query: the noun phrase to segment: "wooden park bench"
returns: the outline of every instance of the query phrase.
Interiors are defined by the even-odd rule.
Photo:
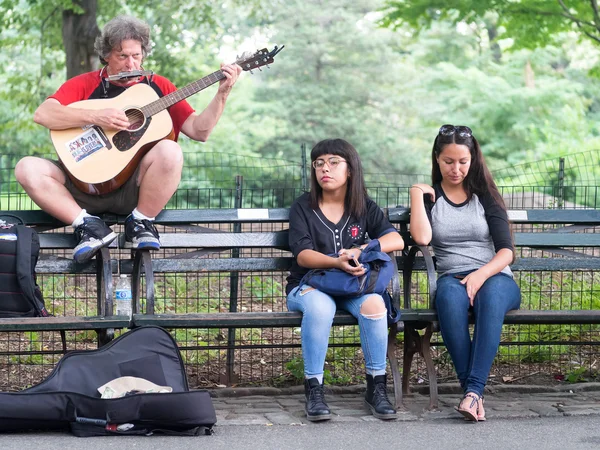
[[[41,257],[37,267],[38,273],[59,273],[63,274],[96,273],[98,282],[98,314],[91,317],[69,317],[0,319],[0,331],[64,330],[91,329],[98,331],[100,344],[109,340],[115,329],[131,326],[156,325],[168,328],[201,328],[228,329],[226,382],[234,382],[235,328],[298,327],[302,321],[300,313],[283,311],[263,312],[238,312],[238,277],[245,272],[288,272],[292,259],[288,250],[287,233],[288,209],[209,209],[205,210],[165,210],[157,218],[157,225],[166,227],[170,231],[161,233],[162,252],[159,258],[146,251],[137,251],[118,261],[110,261],[107,248],[94,260],[82,266],[75,263],[69,258]],[[391,222],[397,226],[407,245],[406,249],[396,255],[399,277],[392,281],[392,297],[397,306],[402,305],[402,320],[390,328],[388,352],[393,379],[397,407],[402,405],[402,394],[408,394],[411,363],[415,354],[420,353],[426,366],[430,389],[430,408],[436,408],[438,403],[436,370],[431,351],[431,336],[439,329],[435,309],[435,281],[434,262],[427,248],[413,245],[408,232],[409,211],[405,208],[392,208],[386,211]],[[548,252],[561,257],[543,257],[535,255],[517,258],[512,271],[563,271],[596,270],[600,268],[600,259],[590,251],[600,245],[600,234],[586,232],[600,224],[600,212],[586,209],[510,210],[509,215],[517,230],[514,235],[517,248]],[[229,310],[225,312],[174,314],[155,314],[155,295],[154,274],[187,272],[229,273],[231,278]],[[600,324],[600,310],[543,310],[524,309],[507,314],[505,324]],[[132,287],[134,299],[132,320],[107,314],[112,308],[112,284],[108,282],[116,271],[133,275]],[[62,226],[40,211],[10,211],[26,223],[42,230]],[[75,243],[71,233],[40,233],[42,249],[72,249]],[[416,270],[427,275],[427,305],[415,303],[411,274]],[[396,354],[398,332],[404,332],[403,374],[401,379]],[[335,316],[334,325],[355,325],[357,320],[349,314],[340,310]],[[140,305],[142,278],[145,282],[146,306],[143,314]],[[107,223],[124,223],[124,217],[103,216]],[[255,226],[268,227],[270,223],[278,225],[269,231],[254,231]],[[231,228],[233,232],[214,229],[215,224]],[[120,235],[119,248],[129,248]]]

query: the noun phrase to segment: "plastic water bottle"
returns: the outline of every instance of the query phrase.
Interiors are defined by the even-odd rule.
[[[132,296],[131,283],[129,277],[123,274],[119,277],[115,291],[117,315],[122,315],[130,317],[132,316]]]

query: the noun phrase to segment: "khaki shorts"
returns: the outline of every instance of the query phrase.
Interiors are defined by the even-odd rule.
[[[139,196],[139,187],[137,184],[137,180],[139,173],[139,165],[134,173],[121,187],[114,191],[103,195],[93,195],[87,194],[79,190],[73,183],[60,161],[48,160],[57,166],[65,175],[66,180],[65,186],[79,206],[91,214],[109,213],[126,215],[130,214],[137,205]]]

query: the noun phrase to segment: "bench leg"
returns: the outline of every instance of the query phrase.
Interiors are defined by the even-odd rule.
[[[97,300],[97,314],[100,316],[113,316],[113,311],[112,267],[111,262],[110,253],[108,248],[104,247],[97,253],[96,260]]]
[[[431,353],[431,339],[433,332],[433,324],[429,324],[421,340],[421,355],[423,356],[427,369],[429,381],[430,399],[429,409],[434,410],[438,408],[438,399],[437,376],[435,367]]]
[[[404,410],[405,408],[403,404],[401,380],[398,363],[396,355],[396,351],[397,347],[396,343],[397,329],[397,325],[393,324],[390,328],[388,336],[388,343],[387,352],[393,379],[395,402],[395,407],[399,410]]]
[[[405,327],[405,342],[404,359],[402,380],[403,394],[406,395],[409,393],[409,385],[410,371],[414,355],[418,352],[423,357],[426,367],[429,380],[430,401],[429,406],[430,411],[438,408],[438,400],[437,377],[436,371],[431,352],[431,339],[433,332],[433,324],[428,324],[422,337],[415,328],[409,327]]]
[[[97,278],[97,311],[100,316],[113,316],[113,286],[111,261],[109,249],[105,247],[100,249],[96,256]],[[98,338],[98,347],[101,347],[111,341],[114,337],[114,329],[104,329],[100,330],[96,330]]]
[[[114,339],[114,329],[110,328],[110,329],[95,330],[97,331],[98,339],[98,348],[99,348],[107,344]]]
[[[151,255],[149,250],[136,250],[134,257],[134,264],[132,276],[132,295],[133,299],[132,312],[135,314],[140,312],[140,292],[142,267],[143,268],[146,281],[146,314],[154,315],[154,295],[155,291],[154,284],[154,280]]]
[[[420,338],[418,331],[411,327],[405,325],[405,334],[404,351],[403,362],[402,385],[402,390],[404,395],[409,395],[409,381],[412,362],[414,355],[418,350],[418,342]]]

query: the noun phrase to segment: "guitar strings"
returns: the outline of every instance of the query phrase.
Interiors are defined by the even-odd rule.
[[[141,127],[145,120],[145,115],[139,110],[136,109],[132,110],[125,111],[130,124],[128,128],[130,130],[135,130]]]

